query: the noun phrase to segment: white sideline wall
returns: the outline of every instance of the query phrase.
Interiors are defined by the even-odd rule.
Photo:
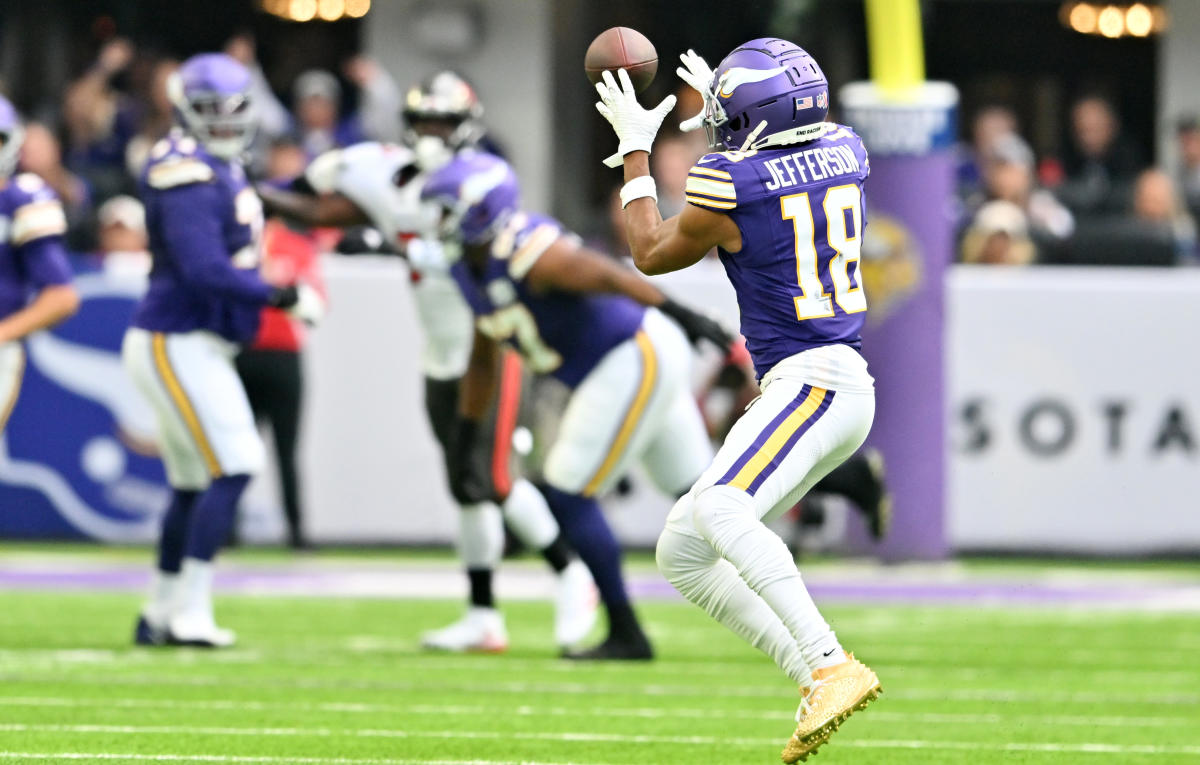
[[[1045,268],[1014,270],[956,266],[948,279],[949,536],[955,549],[1040,550],[1128,554],[1200,548],[1200,473],[1196,451],[1200,435],[1200,360],[1194,338],[1200,314],[1200,270]],[[444,484],[439,454],[425,421],[418,356],[420,336],[402,262],[386,257],[326,258],[332,309],[325,324],[313,335],[307,357],[308,406],[303,451],[309,529],[315,541],[446,543],[454,538],[457,518]],[[671,502],[648,491],[610,504],[610,516],[625,542],[651,545]],[[701,279],[686,287],[688,300],[698,305],[723,305],[725,284]]]

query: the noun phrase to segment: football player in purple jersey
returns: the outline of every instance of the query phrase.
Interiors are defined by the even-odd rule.
[[[675,498],[687,489],[712,458],[704,426],[690,389],[688,337],[708,339],[725,349],[731,338],[718,324],[667,299],[657,288],[609,258],[582,247],[579,239],[550,218],[521,210],[517,181],[509,164],[491,154],[463,152],[428,178],[421,196],[442,205],[444,252],[455,263],[451,272],[477,319],[471,357],[462,385],[456,454],[473,442],[493,391],[498,344],[506,343],[520,352],[533,372],[554,377],[571,391],[556,437],[546,452],[541,489],[563,530],[590,569],[609,616],[609,637],[592,649],[564,654],[571,659],[645,659],[653,654],[629,603],[620,571],[620,550],[604,519],[597,499],[637,460],[662,490]],[[449,472],[457,493],[465,497],[481,494],[484,482],[466,459],[452,459]]]
[[[121,350],[125,366],[156,412],[164,463],[174,493],[163,520],[154,585],[137,623],[134,640],[140,644],[232,645],[234,634],[216,626],[211,607],[212,561],[220,545],[228,538],[239,498],[252,477],[263,466],[264,454],[251,409],[232,361],[240,345],[254,338],[263,306],[275,305],[312,324],[323,314],[323,302],[314,289],[303,283],[277,289],[261,280],[258,270],[263,222],[261,203],[247,180],[239,157],[254,134],[250,71],[226,54],[202,54],[189,59],[167,82],[179,125],[152,148],[139,184],[153,260],[147,293],[136,309]]]
[[[876,674],[844,650],[810,598],[787,546],[764,524],[795,504],[816,482],[860,448],[874,415],[874,383],[858,350],[867,305],[858,262],[866,211],[863,186],[870,170],[865,147],[851,128],[826,122],[829,86],[816,61],[796,44],[765,37],[740,45],[713,70],[692,50],[681,56],[680,77],[701,94],[705,108],[681,128],[706,127],[714,152],[701,158],[688,174],[684,212],[663,221],[648,163],[653,140],[674,98],[649,111],[639,105],[626,72],[604,73],[597,107],[617,132],[626,182],[622,192],[630,248],[637,267],[648,274],[690,267],[715,247],[738,296],[742,329],[761,385],[761,397],[733,427],[710,467],[671,511],[656,552],[661,571],[684,596],[771,657],[802,689],[796,729],[782,753],[789,764],[816,752],[845,718],[877,697],[881,688]]]
[[[78,311],[79,298],[71,284],[71,271],[64,251],[62,237],[66,230],[66,220],[60,200],[42,178],[29,172],[14,175],[22,146],[24,130],[17,112],[7,99],[0,97],[0,434],[4,429],[18,397],[25,364],[25,354],[21,340],[31,333],[57,324]]]

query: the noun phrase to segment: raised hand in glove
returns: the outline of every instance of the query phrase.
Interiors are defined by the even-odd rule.
[[[460,505],[469,505],[492,499],[486,476],[480,475],[478,461],[472,458],[478,436],[479,422],[463,418],[457,421],[452,442],[447,448],[446,455],[448,478],[452,495]]]
[[[688,132],[700,128],[706,115],[708,103],[713,97],[711,88],[714,73],[703,58],[690,49],[685,53],[680,55],[681,65],[675,72],[684,82],[695,90],[702,96],[703,104],[699,113],[680,124],[681,131]]]
[[[681,326],[692,344],[698,346],[701,339],[707,340],[717,346],[723,353],[728,350],[733,341],[733,337],[720,323],[709,317],[696,312],[669,299],[664,303],[658,309],[671,318]]]
[[[648,110],[640,105],[628,73],[622,68],[614,79],[612,71],[603,71],[602,82],[595,84],[600,100],[596,105],[597,109],[611,124],[619,140],[618,152],[604,160],[605,165],[613,168],[620,166],[625,155],[635,151],[650,152],[652,144],[663,121],[676,103],[676,97],[670,94],[655,108]]]

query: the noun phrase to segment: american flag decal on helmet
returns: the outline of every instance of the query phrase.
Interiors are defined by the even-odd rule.
[[[828,91],[823,91],[816,96],[816,104],[818,108],[828,108]]]
[[[796,110],[812,109],[813,99],[810,95],[805,97],[796,99]]]

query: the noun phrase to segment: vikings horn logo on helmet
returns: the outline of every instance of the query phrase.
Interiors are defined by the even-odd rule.
[[[721,75],[718,90],[721,97],[727,98],[731,97],[736,89],[743,85],[765,81],[785,72],[787,68],[781,66],[770,69],[763,70],[740,67],[731,68]]]

